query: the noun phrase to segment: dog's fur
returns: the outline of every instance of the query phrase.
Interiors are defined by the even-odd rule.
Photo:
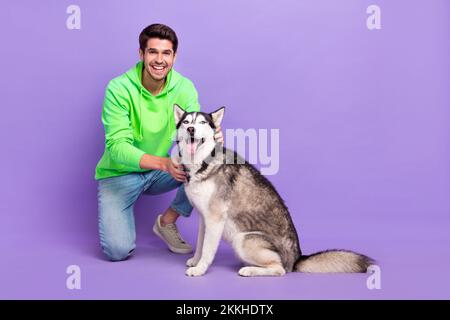
[[[222,237],[230,243],[238,257],[247,265],[239,270],[240,276],[280,276],[292,271],[307,272],[365,272],[373,260],[364,255],[344,250],[330,250],[317,253],[308,256],[302,255],[296,230],[286,205],[271,183],[255,168],[234,152],[225,148],[214,140],[215,128],[219,126],[224,114],[224,107],[210,114],[198,112],[190,113],[185,112],[175,104],[174,113],[177,130],[178,162],[183,164],[187,173],[187,181],[185,187],[187,197],[200,214],[200,225],[195,255],[187,261],[188,268],[186,272],[187,276],[200,276],[205,273],[213,260]]]

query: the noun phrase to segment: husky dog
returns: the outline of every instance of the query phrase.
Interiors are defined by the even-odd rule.
[[[214,140],[215,128],[219,126],[225,113],[223,107],[212,113],[193,112],[188,113],[175,104],[174,114],[177,132],[178,159],[173,160],[183,164],[187,174],[185,189],[188,199],[200,214],[200,224],[195,254],[187,263],[186,276],[201,276],[206,272],[213,260],[222,237],[231,244],[237,256],[247,265],[239,270],[240,276],[281,276],[288,272],[365,272],[373,260],[366,256],[345,250],[330,250],[308,255],[303,255],[300,248],[297,233],[286,205],[271,183],[256,169],[236,153],[225,148]]]

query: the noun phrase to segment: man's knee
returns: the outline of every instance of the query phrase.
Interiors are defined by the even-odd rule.
[[[131,256],[134,251],[135,247],[135,243],[121,244],[118,243],[114,244],[106,244],[102,245],[102,249],[104,253],[110,261],[121,261],[126,259],[130,256]]]

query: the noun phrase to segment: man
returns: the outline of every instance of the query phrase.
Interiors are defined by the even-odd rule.
[[[95,177],[98,181],[99,231],[102,250],[111,261],[123,260],[130,256],[135,248],[135,229],[133,207],[140,194],[156,195],[178,188],[176,196],[167,210],[157,217],[153,230],[160,238],[164,240],[172,252],[185,254],[192,252],[192,247],[184,241],[177,229],[175,222],[180,215],[187,217],[191,214],[192,208],[185,194],[183,185],[185,174],[181,165],[172,162],[168,154],[173,141],[175,126],[173,114],[173,105],[177,104],[186,111],[199,111],[198,94],[192,82],[172,69],[176,56],[178,41],[176,34],[170,27],[160,24],[152,24],[144,29],[139,36],[139,48],[140,62],[124,74],[110,81],[107,87],[103,106],[102,119],[105,131],[105,148],[103,156],[97,165]],[[220,127],[215,136],[219,141],[223,141]]]

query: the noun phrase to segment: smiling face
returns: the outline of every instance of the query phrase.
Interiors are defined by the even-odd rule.
[[[147,47],[143,52],[140,48],[140,57],[143,62],[144,67],[144,71],[149,77],[155,81],[161,81],[165,79],[168,73],[173,66],[176,59],[176,55],[173,49],[173,45],[171,41],[166,39],[150,38],[147,42]]]
[[[210,114],[199,112],[195,112],[187,113],[175,104],[174,109],[175,122],[177,126],[177,135],[178,147],[184,157],[192,158],[197,154],[204,152],[210,153],[210,148],[214,148],[215,144],[214,136],[215,132],[215,128],[219,126],[222,120],[224,112],[224,107]]]

